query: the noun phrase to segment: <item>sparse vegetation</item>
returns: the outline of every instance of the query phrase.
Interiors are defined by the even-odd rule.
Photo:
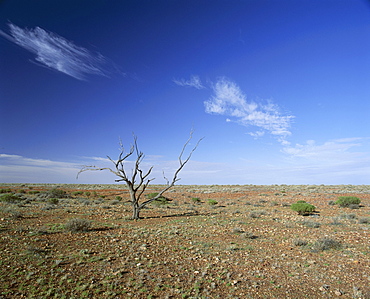
[[[342,219],[347,219],[352,220],[357,218],[356,214],[351,214],[343,213],[338,216]]]
[[[8,299],[25,298],[240,298],[325,298],[335,296],[363,298],[368,286],[368,275],[365,270],[370,267],[369,254],[370,186],[316,186],[314,190],[303,186],[193,186],[177,185],[168,194],[171,200],[169,205],[152,204],[142,211],[144,219],[136,222],[130,221],[131,211],[127,188],[121,188],[123,200],[117,199],[117,185],[61,185],[57,187],[72,195],[75,190],[81,190],[84,194],[60,199],[56,207],[44,193],[54,186],[32,185],[41,194],[19,194],[20,188],[27,190],[27,186],[12,185],[11,190],[23,200],[15,203],[0,201],[0,280],[0,296]],[[320,216],[316,214],[303,218],[282,205],[283,202],[295,202],[302,199],[320,208]],[[347,210],[327,204],[328,199],[349,194],[362,197],[361,210]],[[163,186],[152,185],[149,193],[159,193]],[[208,203],[209,197],[217,201],[219,205],[212,209]],[[286,190],[287,196],[274,197],[273,193]],[[105,200],[90,196],[95,190]],[[270,194],[261,199],[270,199],[260,201],[259,194]],[[337,221],[342,225],[331,225],[331,220]]]
[[[29,193],[27,194],[33,195],[38,194],[41,192],[37,190],[31,190],[27,192]]]
[[[0,194],[6,193],[10,193],[13,191],[9,188],[1,188],[0,190]]]
[[[298,239],[294,239],[293,241],[293,245],[296,246],[300,246],[304,247],[302,246],[307,246],[308,242],[306,240]]]
[[[73,194],[71,195],[78,196],[83,194],[83,191],[75,191],[71,193]]]
[[[200,198],[196,197],[194,197],[191,199],[193,203],[200,203],[201,202]]]
[[[66,191],[61,189],[55,188],[52,189],[46,192],[48,198],[55,198],[59,199],[63,198],[67,198],[68,196]]]
[[[59,199],[57,198],[49,198],[48,201],[50,204],[57,205],[59,203]]]
[[[251,212],[250,211],[249,217],[254,218],[259,218],[264,215],[266,215],[266,211],[264,210],[255,210]]]
[[[19,196],[12,194],[4,194],[0,197],[0,201],[6,202],[9,203],[17,203],[21,201],[22,201],[22,197],[21,199]]]
[[[370,217],[361,217],[358,219],[358,223],[361,224],[369,224],[370,222]]]
[[[90,230],[91,226],[91,221],[87,220],[88,219],[72,218],[66,222],[64,226],[65,230],[72,232],[84,232]]]
[[[318,228],[322,225],[319,223],[314,221],[308,220],[304,221],[303,220],[302,225],[303,225],[310,228]]]
[[[215,200],[213,199],[209,199],[207,200],[208,204],[214,206],[212,205],[216,205],[219,203]]]
[[[341,242],[331,238],[326,237],[324,238],[318,239],[313,245],[312,249],[315,251],[321,251],[333,249],[338,249],[342,248],[342,244]]]

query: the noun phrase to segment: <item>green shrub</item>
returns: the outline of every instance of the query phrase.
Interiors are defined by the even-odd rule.
[[[121,196],[117,196],[114,198],[118,201],[122,201],[122,197]]]
[[[47,197],[50,198],[67,198],[68,196],[66,192],[67,191],[61,190],[63,189],[54,188],[48,191],[47,192]]]
[[[83,193],[83,191],[75,191],[71,194],[75,196],[76,196],[84,194]]]
[[[0,197],[0,201],[11,203],[16,203],[22,201],[22,198],[19,197],[13,194],[5,194]]]
[[[49,198],[48,201],[50,204],[54,204],[55,205],[59,203],[59,199],[57,198]]]
[[[4,189],[0,189],[0,194],[3,193],[11,193],[12,192],[10,188],[2,188]]]
[[[340,196],[336,202],[335,203],[342,207],[349,207],[351,205],[359,205],[361,201],[358,197],[352,196]]]
[[[65,230],[69,231],[74,232],[88,231],[91,227],[91,221],[87,220],[88,219],[72,218],[74,219],[69,219],[65,225],[64,226]]]
[[[160,196],[160,197],[153,201],[152,203],[155,204],[159,205],[168,204],[169,201],[168,198],[164,197],[165,196]],[[152,199],[158,195],[160,193],[155,192],[154,193],[150,193],[145,196],[149,199]]]
[[[208,204],[212,205],[216,205],[219,203],[215,200],[213,199],[209,199],[207,200]]]
[[[150,193],[145,196],[149,199],[151,199],[155,197],[160,193],[156,192],[153,192],[155,193]]]
[[[87,191],[86,190],[85,194],[88,198],[91,194],[91,192]]]
[[[200,203],[201,202],[200,198],[194,197],[193,196],[192,201],[195,203]]]
[[[27,193],[33,195],[40,193],[40,191],[36,190],[31,190]]]
[[[300,203],[299,202],[292,204],[290,207],[292,210],[298,212],[299,215],[308,215],[315,211],[316,207],[310,204],[306,203]]]

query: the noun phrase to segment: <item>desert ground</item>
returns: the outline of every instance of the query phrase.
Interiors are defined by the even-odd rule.
[[[0,276],[0,298],[246,298],[370,298],[370,185],[348,185],[329,186],[319,185],[275,185],[265,186],[251,185],[219,186],[177,185],[164,194],[169,201],[152,202],[141,212],[139,221],[131,220],[131,208],[128,192],[124,185],[94,185],[0,184]],[[315,206],[317,211],[307,216],[299,215],[289,207],[300,199]],[[339,196],[355,196],[361,199],[361,204],[343,208],[335,203]],[[162,186],[150,186],[146,193],[158,192]]]

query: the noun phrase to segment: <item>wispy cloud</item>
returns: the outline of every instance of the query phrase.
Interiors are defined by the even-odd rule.
[[[204,89],[205,87],[202,83],[199,77],[200,76],[193,76],[195,75],[191,76],[189,80],[182,79],[178,80],[174,79],[173,82],[178,85],[180,86],[184,86],[193,87],[197,89]]]
[[[0,30],[0,35],[12,42],[27,50],[35,55],[35,61],[40,64],[49,68],[63,73],[79,80],[85,80],[87,75],[109,76],[111,69],[115,68],[113,64],[101,54],[96,52],[92,52],[82,47],[76,45],[72,42],[54,33],[45,30],[39,27],[32,29],[25,28],[23,29],[13,24],[9,24],[10,34]]]
[[[325,142],[322,144],[318,144],[313,140],[309,140],[304,144],[297,144],[294,146],[289,146],[285,147],[282,151],[283,152],[291,157],[304,159],[312,161],[322,161],[326,162],[331,161],[335,161],[339,163],[350,160],[357,157],[362,154],[359,152],[353,151],[353,148],[358,148],[362,146],[364,141],[368,139],[364,138],[344,138],[342,139],[330,140]]]
[[[223,162],[209,162],[190,160],[186,166],[180,174],[181,180],[177,184],[293,184],[369,184],[370,156],[364,139],[360,140],[334,140],[312,148],[303,150],[297,156],[290,156],[273,165],[262,161],[241,159],[236,163],[232,164]],[[77,161],[71,162],[29,158],[18,155],[0,154],[0,182],[5,183],[59,183],[98,184],[113,184],[116,177],[108,171],[95,172],[91,171],[83,172],[76,181],[76,176],[83,165],[92,165],[96,163],[98,167],[113,167],[112,163],[105,158],[95,157],[80,157]],[[154,166],[151,178],[156,178],[154,184],[165,184],[162,171],[165,171],[166,177],[170,178],[178,167],[178,161],[161,159],[154,159],[144,162],[143,167]],[[335,158],[324,160],[330,150],[334,151]],[[133,167],[134,162],[128,161],[127,170]],[[363,146],[363,152],[359,151]]]
[[[30,158],[19,155],[5,154],[0,154],[0,182],[7,183],[114,183],[114,176],[108,172],[102,172],[98,174],[93,172],[84,174],[84,176],[76,180],[76,175],[84,165],[88,165],[96,163],[101,163],[105,168],[110,162],[108,159],[96,157],[80,157],[77,162],[59,161],[55,161],[47,159]]]
[[[62,183],[95,184],[114,184],[116,177],[110,171],[98,171],[100,172],[88,171],[84,172],[78,176],[78,181],[76,177],[78,173],[84,165],[95,165],[98,167],[106,167],[115,168],[110,160],[105,157],[79,157],[75,162],[60,161],[56,161],[45,159],[38,159],[26,157],[20,155],[4,154],[0,154],[0,183]],[[141,165],[144,172],[148,170],[151,166],[154,166],[150,176],[151,180],[155,178],[155,184],[164,184],[167,182],[163,177],[163,171],[167,178],[172,178],[172,176],[179,166],[178,160],[166,160],[161,156],[148,156],[148,159],[143,161]],[[219,168],[220,163],[216,163],[189,161],[188,165],[181,172],[180,176],[181,180],[179,183],[184,184],[189,183],[193,183],[196,176],[203,177],[207,174],[217,173],[221,170]],[[127,161],[125,165],[128,175],[135,166],[135,161]]]
[[[280,112],[280,108],[275,104],[270,101],[265,104],[252,101],[248,101],[246,96],[237,84],[225,78],[220,78],[213,86],[213,91],[214,93],[209,100],[204,102],[205,106],[205,111],[210,114],[217,114],[227,116],[227,121],[231,121],[233,120],[246,127],[253,126],[259,129],[255,132],[248,133],[255,138],[261,136],[266,132],[267,132],[273,135],[284,145],[288,145],[289,143],[286,139],[287,136],[291,135],[290,128],[292,120],[295,117],[291,115],[284,115]]]

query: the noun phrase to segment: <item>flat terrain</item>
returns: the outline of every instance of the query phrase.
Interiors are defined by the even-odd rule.
[[[21,198],[13,203],[0,201],[0,298],[245,298],[370,298],[370,186],[343,185],[339,186],[293,186],[283,185],[261,186],[251,185],[239,186],[176,186],[164,195],[171,200],[167,203],[154,202],[142,210],[139,221],[130,221],[131,211],[128,193],[124,186],[114,185],[56,185],[18,184],[9,185],[1,184],[2,195],[12,192]],[[316,212],[309,216],[301,216],[290,209],[290,204],[302,199],[316,207]],[[361,199],[360,207],[344,208],[333,204],[340,196],[355,196]],[[52,199],[50,189],[65,190],[67,198]],[[80,223],[86,231],[78,231],[72,224]],[[152,186],[147,193],[156,192],[160,186]]]

